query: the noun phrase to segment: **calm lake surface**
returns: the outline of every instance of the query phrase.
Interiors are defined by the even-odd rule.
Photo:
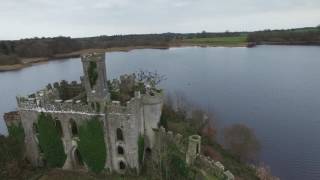
[[[109,79],[117,77],[121,74],[134,72],[140,69],[146,69],[150,71],[156,70],[168,78],[162,85],[169,92],[181,91],[185,93],[190,100],[214,112],[221,128],[232,123],[244,123],[254,129],[263,146],[260,159],[271,167],[273,173],[282,179],[295,180],[307,179],[312,180],[320,179],[320,72],[320,47],[294,46],[259,46],[255,48],[175,48],[167,50],[136,50],[129,52],[116,52],[107,54],[107,73]],[[66,60],[52,61],[48,63],[33,66],[17,71],[0,73],[0,133],[4,134],[8,133],[2,118],[4,112],[15,110],[16,104],[15,95],[24,95],[38,90],[48,84],[62,79],[79,81],[79,77],[82,73],[82,67],[79,58]]]

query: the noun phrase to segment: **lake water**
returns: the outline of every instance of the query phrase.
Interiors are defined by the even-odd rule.
[[[255,48],[174,48],[167,50],[135,50],[128,53],[124,52],[107,53],[107,73],[109,78],[114,78],[124,73],[134,72],[140,69],[146,69],[150,71],[156,70],[168,78],[162,85],[168,91],[173,92],[177,91],[184,92],[187,97],[196,103],[214,112],[219,122],[220,127],[234,123],[244,123],[254,129],[263,146],[260,159],[271,167],[273,173],[282,179],[295,180],[307,179],[312,180],[320,179],[320,85],[320,47],[294,46],[259,46]],[[24,95],[35,91],[54,81],[65,79],[69,81],[74,80],[79,80],[79,76],[82,75],[82,67],[79,58],[66,60],[52,61],[48,63],[33,66],[17,71],[0,73],[0,133],[7,133],[2,117],[4,112],[14,110],[16,106],[15,95]]]

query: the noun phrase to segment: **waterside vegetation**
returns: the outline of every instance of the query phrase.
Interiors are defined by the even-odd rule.
[[[320,27],[310,27],[308,28],[302,28],[283,30],[267,30],[251,32],[233,32],[213,33],[204,31],[199,33],[172,33],[154,34],[124,35],[102,36],[82,38],[59,37],[49,38],[33,38],[8,41],[0,41],[0,71],[12,70],[19,69],[37,63],[45,62],[51,60],[64,58],[79,57],[82,53],[97,52],[124,51],[129,51],[133,49],[153,48],[160,49],[166,49],[171,47],[192,46],[222,46],[231,47],[246,46],[252,44],[275,44],[298,45],[320,45]]]

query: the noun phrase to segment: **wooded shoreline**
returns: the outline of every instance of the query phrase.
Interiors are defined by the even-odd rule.
[[[167,49],[177,47],[217,47],[216,45],[212,45],[185,43],[177,43],[167,46],[139,46],[123,47],[119,47],[100,49],[85,49],[69,53],[57,54],[51,57],[47,57],[25,58],[21,58],[21,63],[19,64],[7,65],[0,65],[0,72],[9,71],[19,70],[23,68],[31,66],[36,64],[45,63],[51,61],[59,60],[63,59],[72,58],[77,58],[81,56],[83,54],[95,52],[101,53],[106,52],[128,52],[133,50],[142,49]],[[246,47],[246,43],[242,45],[226,45],[222,47]]]

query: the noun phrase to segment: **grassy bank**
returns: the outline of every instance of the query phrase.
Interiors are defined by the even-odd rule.
[[[198,38],[184,39],[183,38],[182,43],[186,44],[207,46],[229,46],[227,47],[234,46],[246,46],[247,44],[247,37],[246,35],[242,35],[240,36],[222,37],[218,37],[202,38]]]

